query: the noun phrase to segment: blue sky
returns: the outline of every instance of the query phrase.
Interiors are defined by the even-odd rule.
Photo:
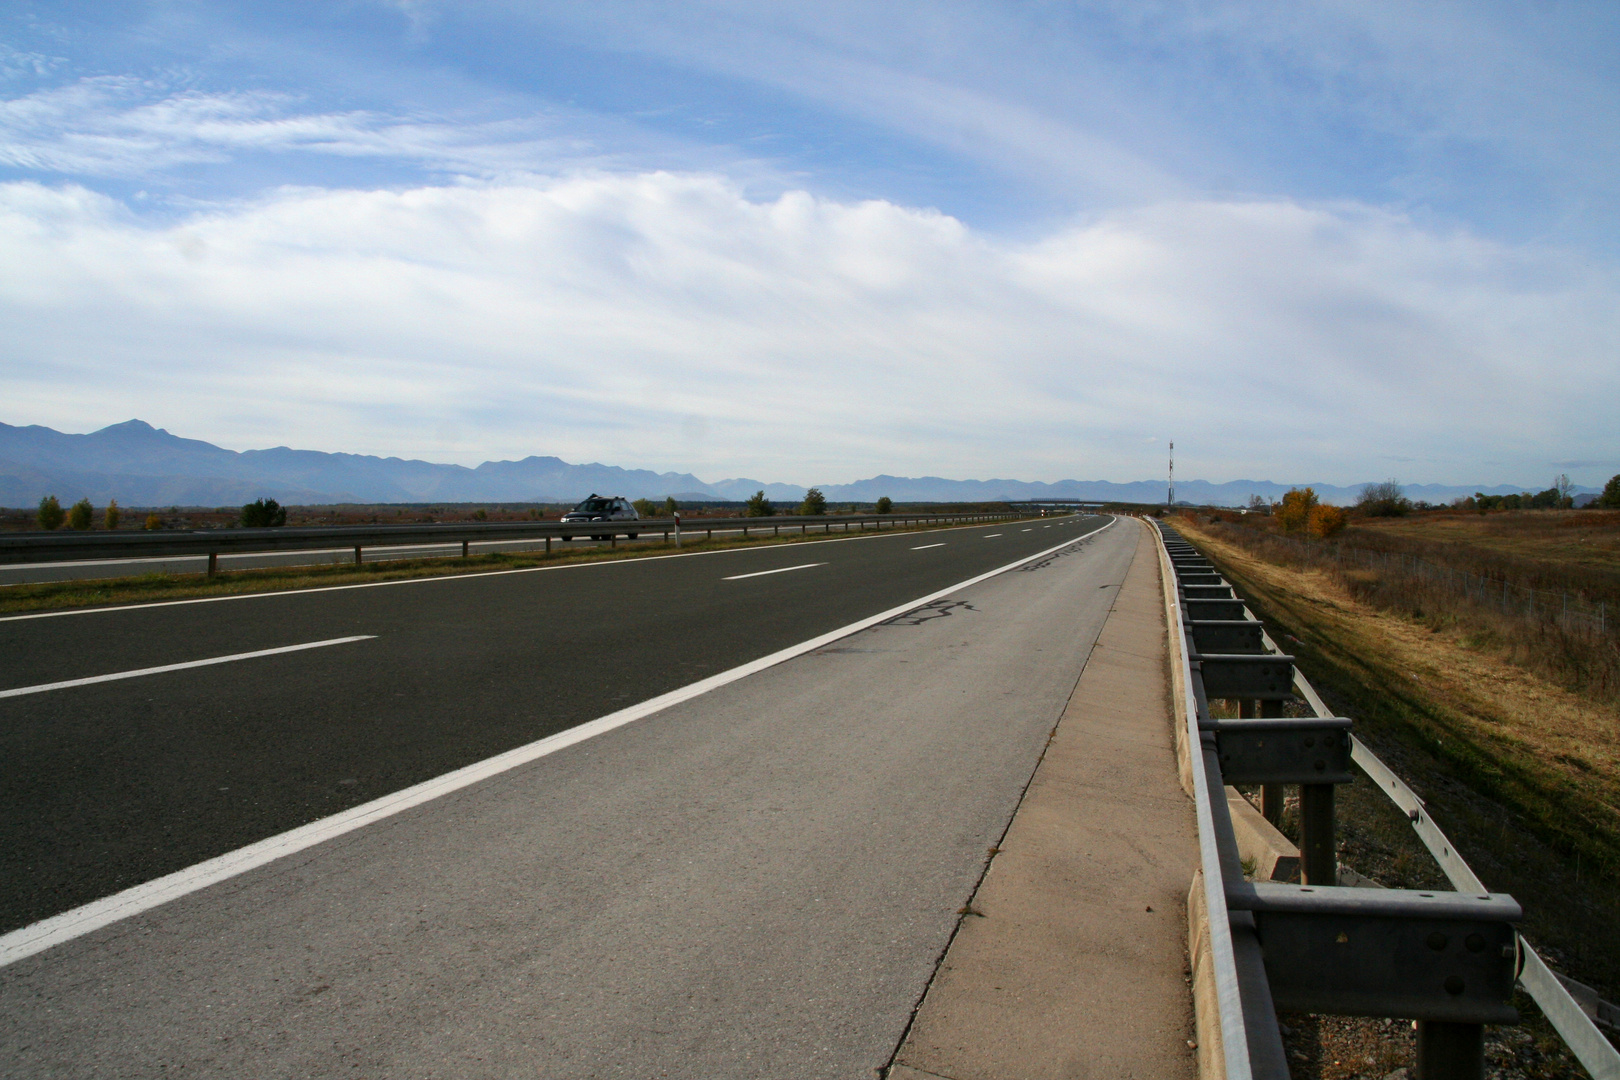
[[[470,462],[531,454],[811,484],[889,473],[1126,480],[1157,476],[1172,438],[1185,476],[1353,483],[1378,478],[1545,486],[1559,470],[1591,485],[1620,470],[1620,429],[1601,406],[1619,393],[1620,7],[1601,4],[875,4],[354,2],[329,4],[11,3],[0,14],[0,319],[0,420],[84,431],[134,416],[236,449],[277,444]]]

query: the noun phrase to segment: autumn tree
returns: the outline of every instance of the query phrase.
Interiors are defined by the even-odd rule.
[[[1319,505],[1320,501],[1313,488],[1307,487],[1302,489],[1294,488],[1284,494],[1282,501],[1275,514],[1279,529],[1288,534],[1302,533],[1308,528],[1310,509]]]

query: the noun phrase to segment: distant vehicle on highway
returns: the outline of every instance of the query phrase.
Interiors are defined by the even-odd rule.
[[[604,497],[593,493],[561,518],[562,523],[589,523],[626,520],[635,521],[640,519],[634,507],[623,497]],[[601,534],[591,533],[592,538],[599,540],[611,538],[611,534]],[[637,539],[638,532],[627,532],[628,539]],[[562,540],[572,540],[572,534],[563,533]]]

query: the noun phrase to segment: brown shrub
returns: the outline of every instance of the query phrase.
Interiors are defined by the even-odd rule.
[[[1310,536],[1319,539],[1325,539],[1343,531],[1347,524],[1348,516],[1340,507],[1325,504],[1311,507],[1307,516],[1307,530]]]

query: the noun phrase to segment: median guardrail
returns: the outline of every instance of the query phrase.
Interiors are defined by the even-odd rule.
[[[590,522],[537,521],[388,525],[207,529],[187,531],[73,532],[40,532],[0,535],[0,564],[190,556],[209,556],[209,573],[216,571],[218,554],[303,550],[353,549],[355,563],[361,562],[363,549],[460,544],[463,557],[470,553],[472,543],[544,541],[548,552],[553,542],[596,537],[616,544],[620,537],[635,539],[647,534],[675,542],[700,531],[709,539],[717,532],[740,532],[749,537],[770,529],[770,534],[851,531],[929,524],[966,524],[1032,516],[1002,511],[998,513],[778,516],[722,519],[708,518],[659,518]]]
[[[1286,1080],[1289,1076],[1276,1010],[1412,1019],[1418,1023],[1418,1080],[1479,1080],[1484,1076],[1483,1025],[1518,1022],[1511,998],[1517,985],[1531,997],[1594,1080],[1620,1080],[1620,1054],[1515,928],[1522,912],[1511,896],[1489,892],[1430,818],[1415,794],[1353,734],[1352,720],[1334,715],[1209,560],[1161,521],[1158,531],[1173,666],[1178,755],[1183,785],[1194,799],[1202,860],[1189,903],[1201,1075],[1232,1080]],[[1456,892],[1341,886],[1335,852],[1335,785],[1353,780],[1351,764],[1361,769],[1405,814]],[[1238,783],[1261,785],[1261,815],[1280,821],[1285,785],[1299,786],[1301,883],[1247,880],[1225,788]],[[1237,718],[1215,718],[1210,699],[1236,701]]]

